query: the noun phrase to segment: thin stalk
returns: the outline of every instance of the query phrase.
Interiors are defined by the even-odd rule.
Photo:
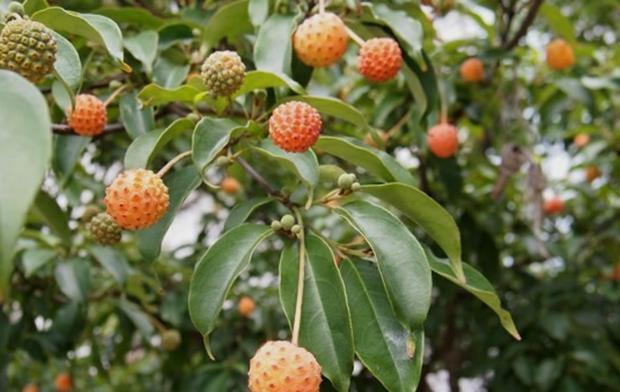
[[[302,226],[302,230],[299,235],[299,269],[297,289],[297,294],[293,330],[292,343],[298,346],[302,310],[303,304],[303,298],[305,274],[305,241],[302,217],[298,209],[294,209],[294,211],[298,224]]]
[[[113,92],[104,102],[104,106],[106,106],[106,107],[117,98],[120,93],[124,91],[127,87],[127,85],[122,85]]]
[[[325,1],[323,0],[319,0],[319,13],[323,14],[324,12],[325,14],[325,3],[324,5]]]
[[[181,153],[172,159],[163,167],[157,172],[157,176],[161,178],[162,177],[177,163],[183,159],[191,155],[193,151],[189,150],[182,153]]]
[[[362,46],[365,44],[365,40],[364,40],[352,30],[348,27],[346,27],[346,30],[351,39],[357,43],[358,45]]]

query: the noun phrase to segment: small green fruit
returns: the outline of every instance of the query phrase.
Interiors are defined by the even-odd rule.
[[[342,189],[350,189],[353,184],[356,180],[357,179],[355,174],[353,174],[349,173],[349,174],[345,173],[340,175],[337,182],[338,183],[338,187]]]
[[[120,227],[107,212],[103,212],[94,216],[87,225],[87,228],[96,242],[102,245],[113,245],[121,241],[122,231]]]
[[[234,94],[242,85],[245,77],[245,66],[237,53],[232,51],[218,51],[213,53],[206,59],[201,68],[201,76],[203,79],[208,93],[217,97],[228,97]]]
[[[280,221],[281,224],[283,229],[286,230],[291,230],[291,229],[295,223],[295,219],[292,215],[288,214],[282,217]]]
[[[176,330],[167,330],[162,333],[161,338],[161,345],[164,350],[168,351],[172,351],[178,348],[181,342],[181,337],[180,333]]]
[[[215,165],[220,167],[224,167],[229,165],[231,163],[229,158],[225,156],[219,156],[215,161]]]
[[[361,189],[361,184],[358,182],[354,182],[351,187],[352,192],[353,191],[357,191]]]
[[[271,222],[271,227],[274,231],[278,231],[282,229],[282,224],[278,221],[275,220]]]
[[[195,123],[197,123],[200,119],[200,115],[196,114],[198,113],[190,113],[185,117],[189,120]]]
[[[299,225],[297,224],[291,227],[291,232],[295,234],[300,234],[302,230],[302,227]]]

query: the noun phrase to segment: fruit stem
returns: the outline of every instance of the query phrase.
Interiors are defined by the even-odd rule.
[[[319,0],[319,13],[321,14],[325,13],[325,4],[324,0]]]
[[[117,98],[120,93],[124,91],[127,87],[127,85],[122,85],[113,92],[104,102],[104,106],[106,106],[106,107]]]
[[[358,45],[362,46],[365,44],[365,40],[364,40],[352,30],[347,26],[346,25],[346,30],[351,39],[357,43]]]
[[[448,116],[447,89],[446,84],[442,79],[438,79],[439,88],[440,102],[440,123],[444,124],[448,124]]]
[[[177,163],[183,159],[191,155],[193,151],[189,150],[182,153],[181,153],[172,159],[163,167],[157,172],[157,176],[161,178],[162,177]]]
[[[303,224],[301,213],[295,207],[294,212],[298,224],[302,226],[302,229],[299,235],[299,268],[297,289],[295,313],[294,320],[293,329],[292,344],[298,345],[299,338],[301,317],[303,302],[304,283],[305,275],[305,242]]]

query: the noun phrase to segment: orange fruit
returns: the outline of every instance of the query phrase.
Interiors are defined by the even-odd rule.
[[[67,109],[68,124],[78,135],[85,136],[95,136],[102,133],[107,123],[107,112],[104,103],[98,98],[89,94],[79,94],[75,100],[75,107]]]
[[[252,298],[247,296],[243,296],[240,300],[238,304],[238,313],[243,317],[249,318],[251,315],[254,311],[256,307],[255,301]]]
[[[554,196],[545,200],[543,206],[543,210],[546,215],[555,215],[559,214],[564,210],[565,206],[565,202],[558,196]]]
[[[441,158],[447,158],[452,156],[457,152],[459,143],[458,140],[458,133],[456,127],[447,123],[441,123],[429,129],[427,136],[427,141],[429,148],[434,155]]]
[[[68,392],[72,391],[73,386],[71,376],[67,373],[62,373],[58,374],[56,378],[55,377],[54,385],[57,391],[60,392]]]
[[[360,49],[358,60],[358,70],[368,80],[374,82],[385,82],[395,77],[401,68],[403,61],[401,50],[397,42],[390,38],[374,38],[366,41]]]
[[[293,37],[293,47],[298,58],[305,64],[314,67],[326,67],[338,62],[346,51],[349,37],[344,23],[338,16],[332,13],[327,12],[315,15],[305,20],[296,30]]]
[[[550,68],[554,70],[561,70],[569,68],[575,63],[575,59],[572,47],[565,41],[561,39],[556,39],[547,45],[546,50],[546,60]]]
[[[222,180],[222,181],[220,185],[223,192],[224,192],[231,195],[235,195],[240,191],[241,187],[239,181],[232,177],[227,177]]]
[[[37,385],[33,383],[29,383],[23,387],[22,392],[39,392],[39,389]]]
[[[287,341],[269,341],[261,347],[250,361],[249,376],[249,388],[251,392],[318,392],[321,381],[321,368],[312,353]]]
[[[470,83],[478,83],[483,81],[485,74],[484,65],[480,59],[476,58],[469,58],[462,63],[460,69],[460,75],[463,81]]]
[[[589,134],[584,133],[580,133],[575,136],[573,143],[577,148],[581,148],[585,146],[589,143],[590,139],[590,138]]]
[[[276,145],[285,151],[290,152],[303,152],[309,149],[317,140],[320,134],[322,123],[319,112],[313,107],[307,103],[296,101],[291,101],[280,105],[274,110],[269,121],[269,133],[271,138]]]

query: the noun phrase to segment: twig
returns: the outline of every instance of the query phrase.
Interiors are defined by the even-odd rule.
[[[355,41],[358,45],[363,46],[365,43],[365,41],[358,35],[352,30],[348,27],[346,27],[346,30],[348,34],[354,42]]]
[[[532,0],[532,4],[519,29],[510,41],[504,45],[504,49],[510,50],[517,46],[520,40],[527,32],[529,28],[534,21],[541,6],[544,0]]]
[[[66,124],[53,124],[52,129],[53,133],[57,134],[66,135],[72,135],[76,134],[70,126]],[[99,136],[106,135],[104,134],[119,132],[125,129],[123,123],[113,123],[106,126],[103,131]]]
[[[240,157],[236,157],[236,160],[243,169],[264,189],[269,195],[277,198],[285,204],[288,205],[292,205],[286,196],[282,193],[270,183],[247,162],[247,161]]]
[[[293,344],[298,345],[300,329],[302,309],[303,305],[303,298],[305,274],[305,244],[303,222],[301,214],[298,209],[294,210],[297,220],[297,224],[301,225],[302,229],[299,234],[299,268],[297,289],[295,313],[294,319],[292,341]]]
[[[161,178],[162,177],[177,163],[183,159],[191,155],[193,151],[189,150],[179,154],[168,162],[168,163],[157,172],[157,176]]]

